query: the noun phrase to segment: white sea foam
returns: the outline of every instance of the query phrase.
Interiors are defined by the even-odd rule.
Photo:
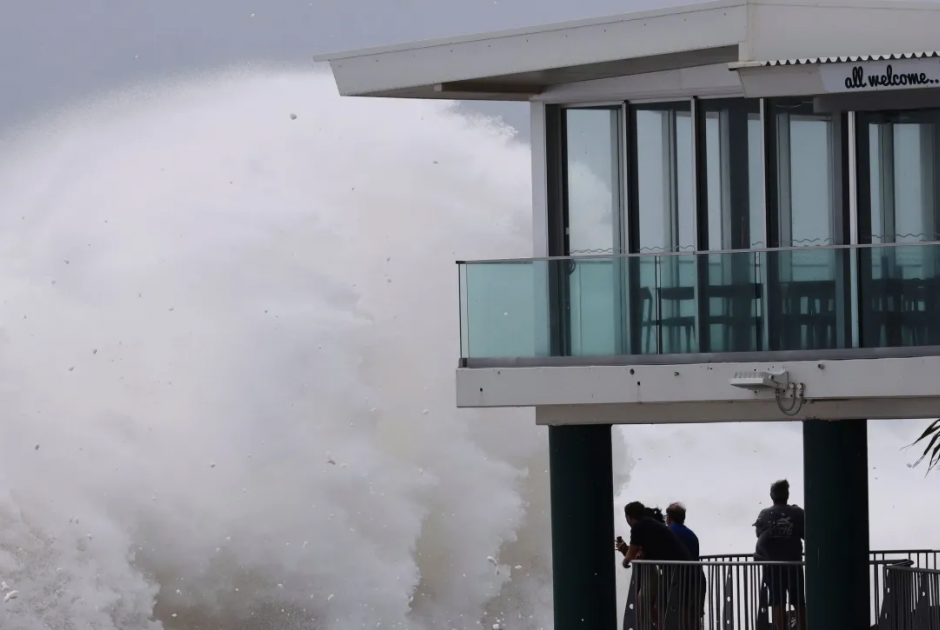
[[[496,122],[459,116],[448,104],[340,99],[329,77],[319,72],[231,73],[142,87],[105,97],[6,136],[0,146],[0,386],[3,416],[0,444],[0,578],[6,583],[0,615],[3,630],[207,628],[471,628],[550,629],[551,594],[546,438],[528,410],[455,411],[452,376],[459,347],[455,259],[530,255],[528,149]],[[637,463],[625,495],[651,501],[686,500],[707,552],[750,547],[749,523],[771,479],[786,474],[799,484],[799,435],[786,425],[713,427],[626,429]],[[937,485],[904,467],[897,450],[916,428],[876,428],[874,502],[891,498],[904,514],[873,515],[873,542],[909,546],[898,525],[922,535],[918,546],[939,545],[929,502],[914,500]],[[618,487],[629,480],[632,462],[621,439],[614,441]]]

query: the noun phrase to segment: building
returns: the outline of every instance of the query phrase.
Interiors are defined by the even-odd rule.
[[[618,423],[803,421],[804,430],[807,610],[809,630],[869,627],[867,420],[940,416],[940,140],[940,4],[876,0],[723,0],[640,13],[318,57],[330,63],[341,94],[349,96],[527,101],[532,105],[533,259],[461,262],[461,356],[457,376],[458,407],[535,406],[538,423],[550,426],[554,577],[557,630],[615,626],[612,540],[610,426]]]

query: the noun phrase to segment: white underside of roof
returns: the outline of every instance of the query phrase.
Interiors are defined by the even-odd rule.
[[[940,3],[906,2],[891,0],[723,0],[583,21],[315,57],[329,63],[342,95],[426,98],[529,100],[544,92],[548,87],[720,63],[749,62],[771,66],[797,66],[860,60],[884,60],[898,55],[897,51],[935,49],[940,25]],[[900,58],[926,58],[937,53],[901,53]]]

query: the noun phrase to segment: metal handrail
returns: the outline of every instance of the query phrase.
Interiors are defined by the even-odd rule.
[[[936,554],[940,557],[940,549],[904,549],[900,550],[869,550],[869,556],[900,555],[917,555]],[[718,560],[728,558],[753,558],[753,553],[728,553],[724,554],[708,554],[699,556],[701,560]]]
[[[691,566],[701,570],[707,578],[700,587],[689,582],[684,593],[677,591],[679,599],[695,594],[704,604],[702,625],[706,629],[734,630],[738,628],[772,629],[768,621],[766,571],[803,571],[804,561],[755,561],[752,554],[734,553],[702,556],[699,561],[662,561],[638,559],[633,561],[636,573],[631,572],[628,611],[636,619],[639,589],[635,580],[635,575],[667,575],[667,570],[688,577]],[[940,550],[919,549],[913,550],[869,551],[871,595],[871,620],[881,630],[922,630],[940,630],[940,619],[924,621],[927,615],[940,615]],[[661,589],[659,596],[667,600],[671,591]],[[799,606],[787,614],[801,615]],[[641,615],[653,614],[648,609]],[[657,589],[665,585],[657,581]]]
[[[457,265],[480,264],[520,263],[561,261],[581,261],[682,256],[690,257],[695,256],[724,255],[737,254],[741,255],[749,253],[801,252],[830,250],[888,249],[902,247],[933,247],[940,246],[940,241],[921,241],[908,243],[839,244],[786,247],[769,247],[737,249],[683,251],[641,252],[558,256],[491,259],[461,260],[456,261]]]
[[[748,562],[736,561],[721,561],[703,560],[693,561],[682,560],[678,561],[664,560],[652,560],[636,559],[630,562],[634,564],[664,566],[721,566],[734,567],[767,566],[805,566],[805,561],[752,561]]]
[[[887,567],[889,571],[903,571],[933,575],[940,575],[940,569],[931,569],[919,567],[911,566],[905,566],[896,565]]]

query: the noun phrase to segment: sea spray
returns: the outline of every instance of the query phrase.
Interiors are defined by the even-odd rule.
[[[476,627],[490,606],[531,619],[531,628],[550,624],[550,609],[508,599],[497,605],[509,574],[495,575],[487,561],[529,526],[544,534],[544,514],[528,520],[526,489],[544,476],[544,431],[534,426],[531,411],[459,412],[454,408],[453,373],[458,347],[455,258],[530,254],[528,152],[500,123],[458,115],[449,104],[339,100],[329,77],[320,73],[230,74],[196,81],[140,87],[90,103],[21,132],[4,144],[0,180],[1,382],[6,434],[0,446],[0,488],[4,488],[1,570],[21,594],[0,609],[3,628],[295,627]],[[531,583],[544,590],[548,543]],[[489,448],[491,433],[512,437],[513,448]]]

